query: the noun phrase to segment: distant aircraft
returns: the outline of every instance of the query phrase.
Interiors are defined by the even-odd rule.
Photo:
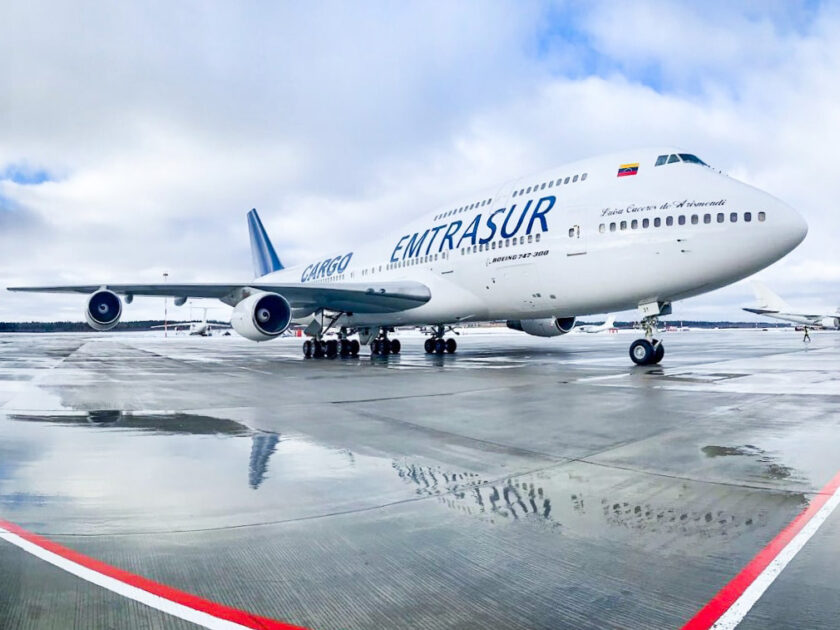
[[[571,163],[523,178],[512,179],[430,211],[408,225],[391,224],[387,218],[369,222],[368,242],[357,250],[344,249],[288,269],[282,265],[255,210],[248,214],[255,279],[231,283],[173,284],[91,284],[71,286],[19,287],[10,290],[89,293],[84,316],[95,330],[108,330],[118,324],[122,311],[121,294],[129,304],[135,296],[171,296],[181,303],[190,298],[216,298],[234,308],[230,324],[240,335],[257,342],[277,338],[294,323],[305,327],[304,356],[320,357],[357,355],[361,344],[369,344],[375,356],[399,351],[399,340],[388,338],[397,326],[434,326],[424,346],[428,353],[455,352],[455,338],[444,338],[448,327],[466,322],[506,320],[510,328],[544,338],[570,333],[578,316],[639,308],[646,335],[630,344],[630,358],[639,365],[658,363],[664,355],[664,346],[654,335],[658,318],[671,313],[671,302],[709,292],[749,276],[783,257],[804,239],[808,227],[800,215],[789,206],[766,193],[721,174],[690,153],[666,148],[633,150]],[[312,244],[318,244],[318,225],[313,223]],[[325,339],[327,331],[338,331],[338,339]],[[367,223],[366,217],[352,217],[353,221]]]
[[[151,326],[154,329],[167,329],[177,330],[187,328],[189,336],[211,336],[213,330],[224,330],[232,328],[230,324],[220,324],[212,323],[207,321],[207,312],[210,307],[203,307],[203,319],[199,321],[180,322],[168,324]]]
[[[598,325],[580,325],[575,327],[573,330],[584,333],[598,333],[610,330],[614,328],[615,316],[610,314],[602,324]]]
[[[779,296],[758,280],[752,280],[751,282],[757,301],[757,308],[742,308],[746,311],[771,318],[798,323],[807,326],[828,329],[840,329],[840,308],[836,309],[834,313],[822,313],[791,307]]]

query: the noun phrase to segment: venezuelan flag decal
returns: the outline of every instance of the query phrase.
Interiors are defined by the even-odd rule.
[[[629,163],[620,165],[617,173],[617,177],[622,177],[636,175],[638,172],[639,163]]]

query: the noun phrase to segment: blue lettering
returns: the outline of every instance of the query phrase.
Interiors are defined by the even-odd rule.
[[[521,213],[515,228],[511,231],[507,230],[508,223],[513,215],[517,204],[512,205],[503,223],[501,230],[501,234],[502,238],[508,238],[513,236],[517,233],[521,226],[525,215],[528,211],[533,201],[529,199]]]
[[[327,268],[330,262],[330,258],[321,263],[316,275],[317,278],[322,278],[325,274]]]
[[[445,224],[432,228],[432,237],[427,247],[426,254],[427,255],[429,254],[431,247],[439,231],[445,228]]]
[[[402,242],[409,238],[409,235],[404,235],[399,241],[392,253],[390,260],[390,262],[394,263],[398,262],[396,255],[398,251],[402,249]],[[404,253],[403,256],[404,258]]]
[[[327,275],[333,275],[336,271],[339,263],[341,259],[340,255],[339,257],[332,259],[327,270]]]
[[[343,273],[349,264],[350,260],[353,254],[352,252],[345,255],[341,260],[339,264],[337,269],[338,273]]]
[[[497,214],[504,212],[504,208],[495,211],[488,216],[486,224],[490,229],[491,231],[488,237],[480,239],[479,242],[480,244],[484,244],[490,241],[494,238],[497,228],[495,223],[494,218]]]
[[[440,252],[442,251],[446,242],[449,241],[449,249],[454,249],[453,239],[453,235],[460,229],[463,224],[461,220],[456,220],[449,225],[445,233],[438,251]]]
[[[478,214],[472,221],[469,225],[467,229],[461,236],[458,243],[458,247],[460,247],[462,242],[469,237],[470,241],[470,245],[475,245],[478,228],[482,215]]]
[[[530,236],[535,221],[539,220],[542,232],[548,231],[548,225],[545,216],[553,207],[556,200],[556,196],[549,196],[540,199],[529,221],[526,234]],[[548,207],[542,212],[540,210],[545,201],[548,203]]]
[[[301,278],[301,282],[305,282],[307,281],[312,268],[312,265],[308,265],[305,269],[302,274]]]
[[[418,233],[413,234],[410,239],[406,249],[406,253],[408,257],[414,257],[419,255],[422,245],[425,239],[429,232],[428,228],[417,241]]]

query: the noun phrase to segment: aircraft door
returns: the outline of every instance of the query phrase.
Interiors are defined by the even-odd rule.
[[[566,248],[566,252],[567,256],[575,256],[587,254],[586,240],[585,235],[580,225],[576,224],[569,228],[567,237]]]

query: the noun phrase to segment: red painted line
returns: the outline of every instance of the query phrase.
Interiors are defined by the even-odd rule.
[[[772,540],[690,620],[680,630],[708,630],[733,604],[813,517],[840,487],[840,471],[820,491],[811,501],[807,508],[798,515]]]
[[[306,629],[230,607],[184,592],[112,566],[82,554],[31,532],[13,523],[0,519],[0,527],[46,550],[91,570],[170,601],[224,620],[230,621],[255,630],[306,630]]]

